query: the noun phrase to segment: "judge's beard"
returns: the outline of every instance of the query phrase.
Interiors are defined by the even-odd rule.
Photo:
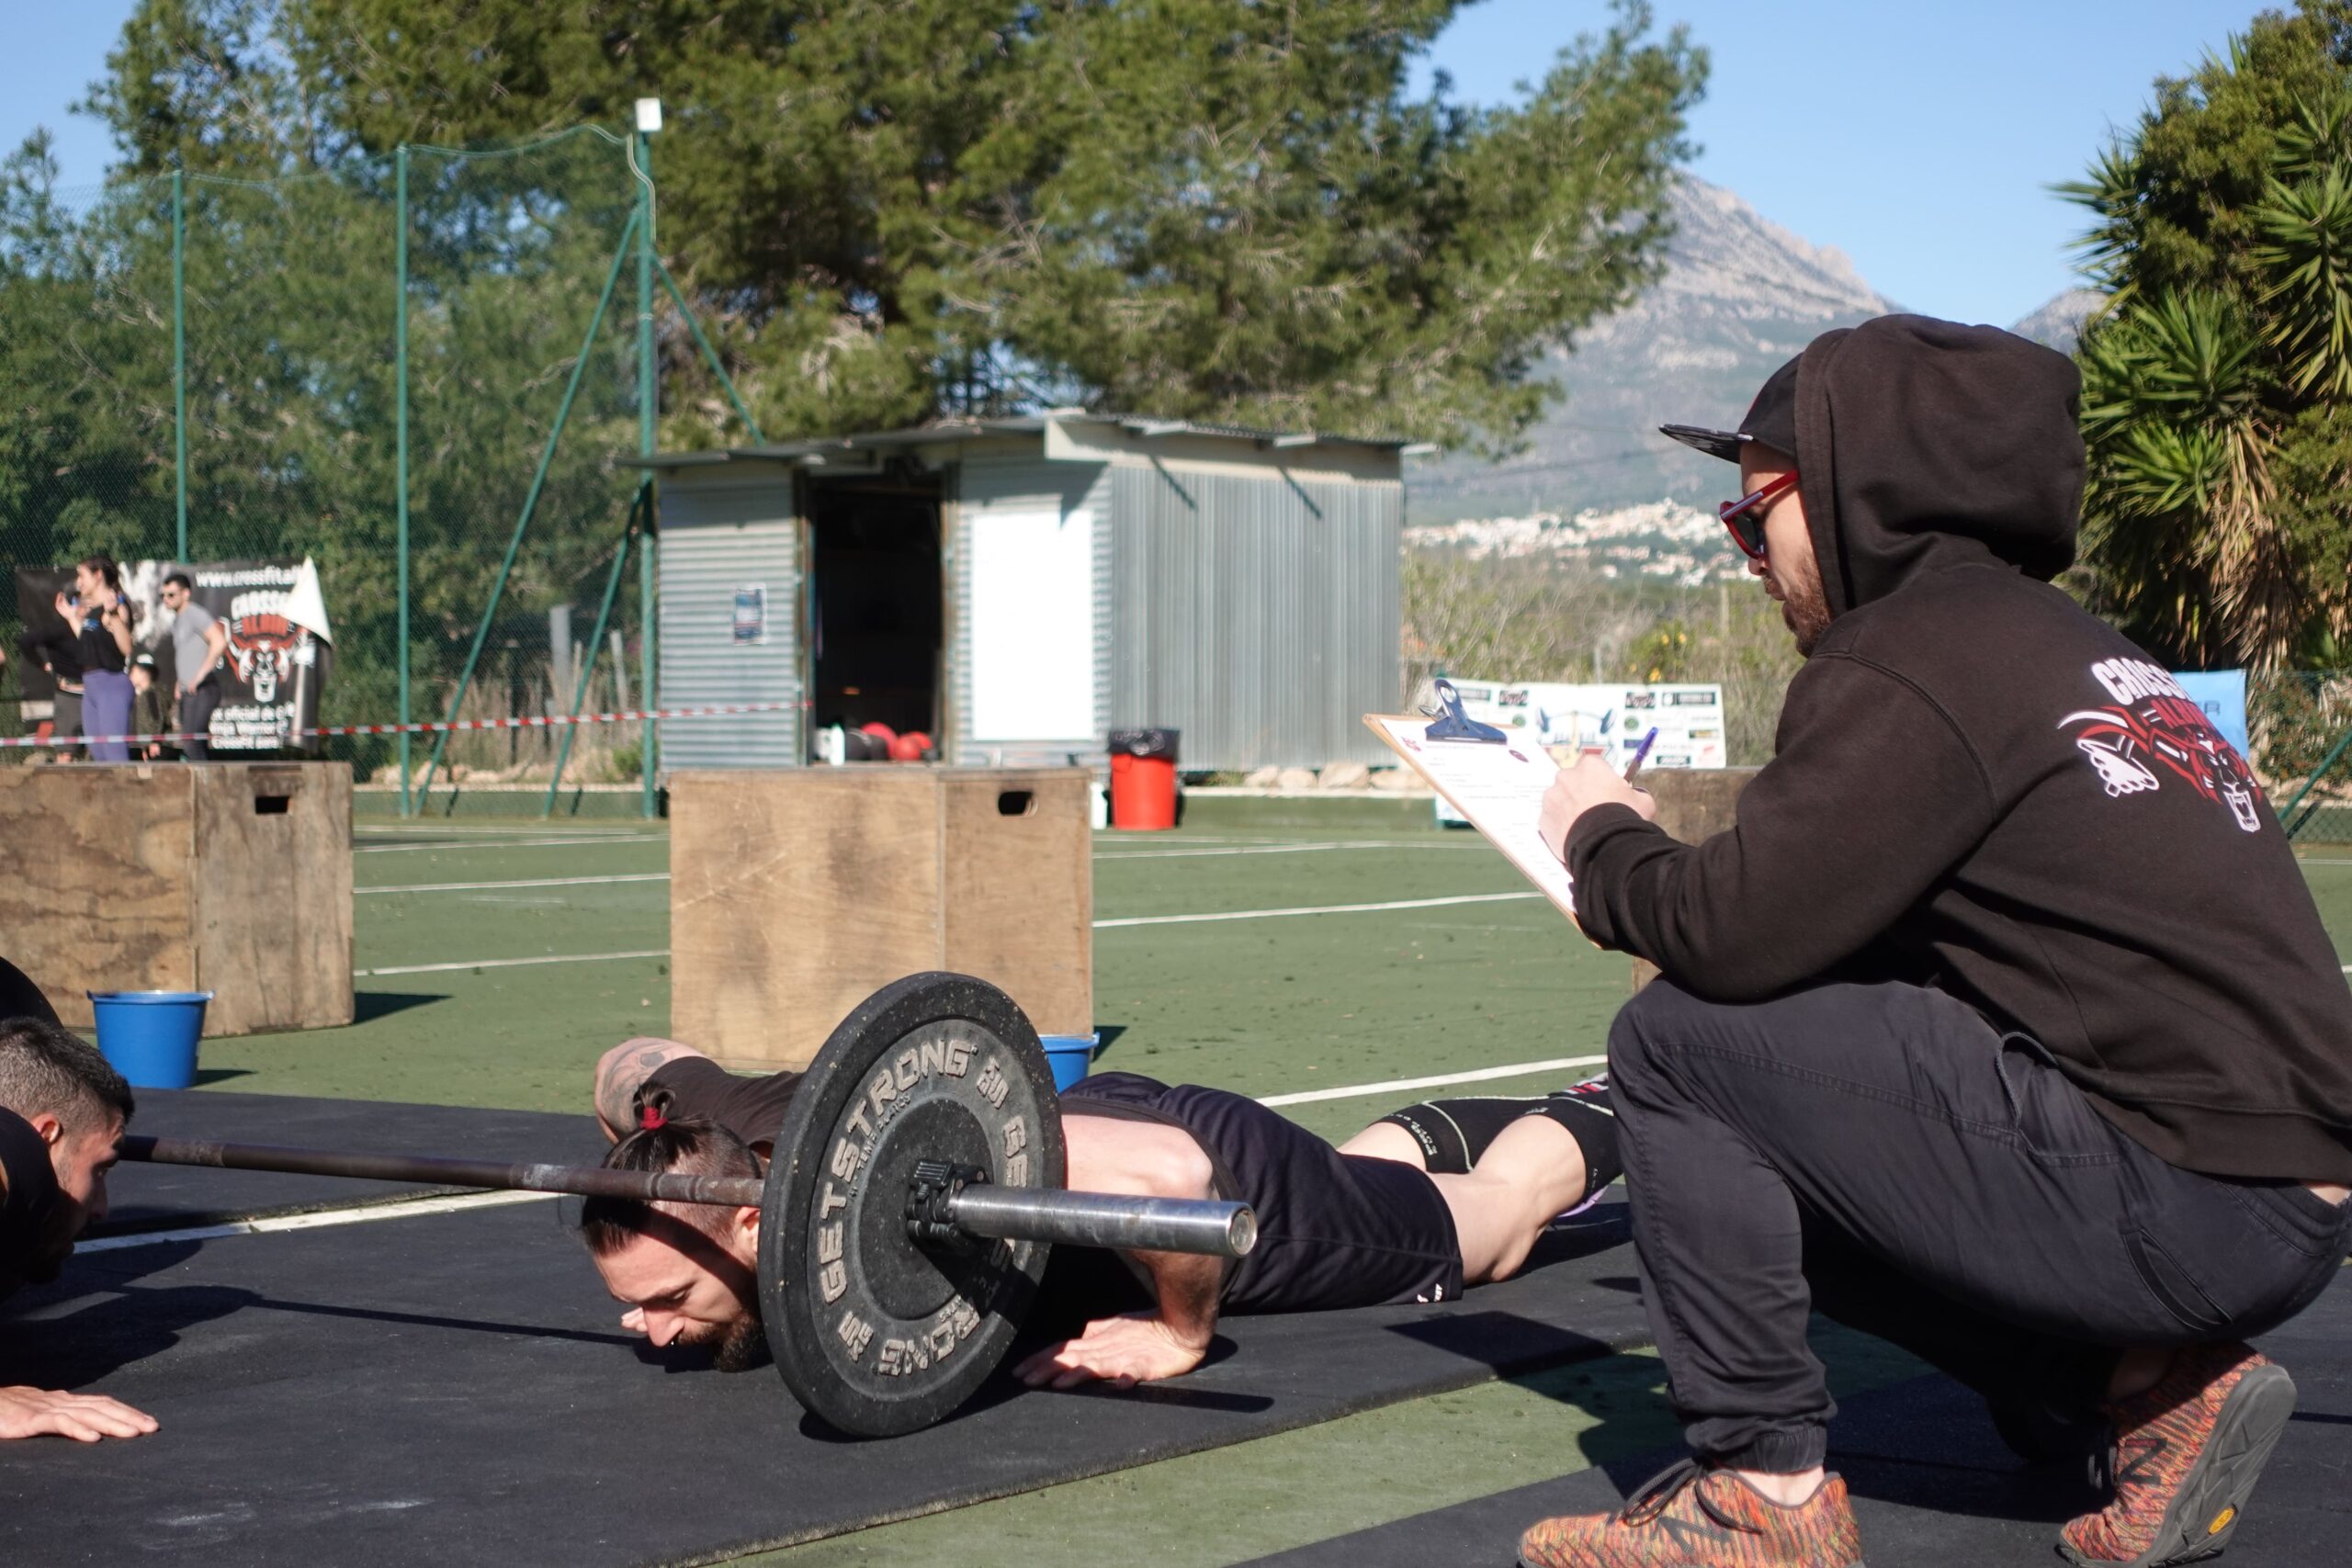
[[[1809,656],[1828,630],[1832,618],[1821,581],[1816,570],[1804,570],[1775,584],[1781,590],[1781,615],[1801,656]]]

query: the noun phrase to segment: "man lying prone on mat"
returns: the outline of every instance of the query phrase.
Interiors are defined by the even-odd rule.
[[[122,1077],[95,1048],[60,1027],[46,999],[19,971],[0,960],[0,1298],[55,1277],[80,1231],[107,1213],[106,1173],[115,1163],[114,1147],[134,1107],[131,1092]],[[155,1419],[114,1399],[22,1386],[0,1386],[0,1440],[53,1433],[93,1443],[106,1437],[130,1438],[156,1430]]]
[[[1070,1335],[1021,1361],[1016,1373],[1034,1386],[1067,1387],[1099,1378],[1122,1384],[1184,1375],[1203,1361],[1219,1313],[1274,1313],[1453,1300],[1465,1287],[1510,1278],[1551,1222],[1586,1204],[1620,1174],[1607,1088],[1598,1081],[1539,1099],[1475,1099],[1417,1104],[1378,1121],[1339,1148],[1250,1099],[1227,1091],[1112,1072],[1085,1078],[1060,1096],[1069,1188],[1151,1198],[1238,1200],[1255,1210],[1260,1238],[1245,1258],[1058,1248],[1048,1264],[1037,1319]],[[756,1288],[760,1210],[592,1199],[582,1209],[582,1233],[612,1294],[630,1306],[622,1322],[658,1344],[705,1344],[729,1371],[756,1364],[765,1352]],[[688,1045],[639,1038],[607,1052],[597,1070],[596,1111],[614,1145],[607,1167],[718,1176],[760,1176],[800,1074],[738,1077]]]

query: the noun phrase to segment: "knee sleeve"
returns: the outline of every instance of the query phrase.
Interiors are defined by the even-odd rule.
[[[1522,1114],[1545,1116],[1576,1138],[1587,1168],[1587,1198],[1588,1201],[1623,1174],[1623,1168],[1618,1147],[1617,1126],[1607,1077],[1600,1077],[1529,1103]]]
[[[1508,1123],[1527,1113],[1531,1101],[1520,1099],[1474,1098],[1419,1102],[1383,1116],[1379,1121],[1402,1127],[1421,1147],[1426,1170],[1433,1174],[1466,1174]]]
[[[1465,1174],[1475,1166],[1506,1126],[1524,1116],[1542,1115],[1575,1137],[1587,1167],[1587,1197],[1596,1194],[1623,1176],[1615,1119],[1606,1078],[1598,1078],[1566,1091],[1532,1098],[1481,1097],[1421,1102],[1400,1109],[1379,1120],[1403,1128],[1422,1149],[1425,1168],[1433,1174]]]

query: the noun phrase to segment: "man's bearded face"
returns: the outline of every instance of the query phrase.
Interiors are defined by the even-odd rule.
[[[621,1318],[623,1327],[644,1334],[655,1346],[685,1345],[707,1348],[720,1371],[741,1371],[762,1364],[768,1352],[757,1303],[754,1271],[739,1246],[664,1213],[666,1224],[633,1239],[618,1251],[594,1259],[611,1294],[629,1308]]]

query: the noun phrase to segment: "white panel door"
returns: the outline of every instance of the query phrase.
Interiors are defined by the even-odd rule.
[[[1093,523],[1090,508],[1063,509],[1047,502],[988,507],[975,520],[969,534],[973,739],[980,742],[1091,739],[1094,729],[1093,609]]]

